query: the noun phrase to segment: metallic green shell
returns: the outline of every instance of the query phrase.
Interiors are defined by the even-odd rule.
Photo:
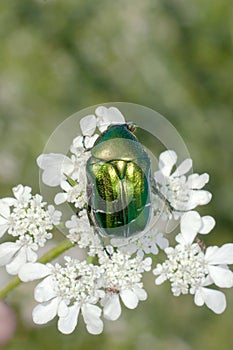
[[[112,237],[130,237],[144,230],[149,219],[150,213],[150,191],[149,186],[150,164],[150,160],[148,155],[133,134],[127,129],[127,125],[116,125],[111,127],[103,134],[98,138],[91,152],[92,154],[87,163],[87,177],[88,183],[87,187],[89,216],[93,224],[102,235]]]

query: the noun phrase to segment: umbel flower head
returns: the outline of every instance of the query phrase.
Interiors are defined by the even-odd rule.
[[[121,311],[120,299],[127,308],[132,309],[136,308],[140,300],[147,300],[147,294],[143,287],[141,280],[144,271],[150,271],[152,262],[151,258],[147,258],[143,261],[141,257],[130,258],[130,256],[120,252],[112,253],[110,257],[103,253],[99,258],[99,263],[104,267],[103,280],[103,287],[105,292],[105,296],[101,302],[103,306],[104,317],[110,320],[115,320],[119,318]]]
[[[233,264],[233,244],[226,244],[221,247],[208,247],[204,253],[200,244],[193,241],[198,233],[203,234],[208,234],[214,226],[215,222],[213,218],[209,216],[201,217],[196,211],[191,211],[182,216],[181,221],[181,232],[176,238],[178,245],[166,248],[165,252],[167,256],[167,260],[162,264],[158,264],[153,272],[157,277],[155,281],[157,285],[162,283],[166,280],[170,280],[173,295],[178,296],[181,294],[194,294],[194,300],[196,305],[200,306],[206,304],[212,310],[217,313],[222,313],[226,306],[226,302],[224,294],[218,290],[206,288],[208,286],[214,284],[219,287],[231,288],[233,285],[233,274],[226,264]]]
[[[192,210],[199,205],[204,205],[210,202],[212,196],[210,192],[202,189],[209,180],[209,175],[205,173],[201,175],[195,173],[186,177],[186,173],[188,173],[192,167],[192,159],[185,159],[176,169],[172,174],[173,167],[175,166],[178,158],[176,152],[171,150],[168,150],[161,153],[159,157],[159,170],[154,173],[154,178],[160,191],[169,202],[172,207],[176,209],[173,213],[169,212],[169,208],[163,207],[163,215],[165,219],[173,214],[175,219],[182,215],[182,211]]]
[[[33,311],[33,319],[36,324],[45,324],[58,315],[58,328],[62,333],[67,334],[72,333],[78,324],[79,313],[81,312],[88,332],[92,334],[98,334],[102,332],[103,328],[103,322],[100,317],[102,313],[101,305],[103,307],[105,319],[115,320],[121,315],[121,308],[119,300],[119,295],[127,308],[133,309],[137,307],[139,300],[145,300],[147,296],[141,281],[143,271],[149,271],[151,267],[151,259],[147,257],[144,261],[140,258],[131,258],[119,252],[111,254],[111,259],[104,251],[100,254],[99,261],[99,265],[94,265],[85,261],[80,261],[69,257],[65,257],[65,268],[58,263],[54,266],[50,264],[45,265],[38,263],[28,263],[21,268],[19,274],[20,279],[25,282],[41,278],[45,278],[36,286],[34,294],[35,298],[40,304],[35,307]],[[100,301],[100,306],[96,305]]]
[[[199,236],[209,234],[215,225],[215,220],[210,216],[201,216],[194,210],[197,206],[207,204],[211,199],[211,194],[203,188],[209,180],[209,174],[191,174],[192,161],[189,157],[176,167],[178,156],[174,150],[166,150],[159,155],[158,170],[152,175],[156,190],[151,195],[149,225],[138,236],[126,238],[111,237],[105,247],[105,240],[98,233],[101,227],[97,227],[92,217],[86,189],[87,184],[86,165],[96,140],[109,126],[125,124],[125,118],[117,108],[99,106],[94,113],[83,117],[80,122],[81,135],[76,135],[71,144],[67,155],[53,153],[39,155],[37,162],[42,171],[42,181],[49,186],[58,188],[54,200],[56,205],[67,203],[73,214],[61,223],[61,212],[56,210],[52,205],[47,206],[40,195],[32,195],[30,187],[19,185],[13,189],[14,198],[4,198],[0,200],[0,236],[5,240],[0,245],[0,266],[5,265],[8,273],[17,274],[23,282],[42,279],[35,288],[34,297],[38,303],[31,314],[35,324],[45,324],[56,317],[58,330],[64,334],[71,334],[77,327],[81,316],[90,334],[101,334],[104,326],[103,319],[113,321],[118,319],[125,307],[132,310],[138,306],[139,302],[147,299],[148,295],[142,279],[146,272],[154,271],[156,287],[166,281],[170,282],[172,294],[177,297],[183,294],[190,294],[194,296],[194,301],[197,306],[205,305],[217,314],[222,313],[226,307],[226,296],[218,288],[233,288],[233,274],[228,265],[233,263],[233,243],[225,243],[222,247],[212,246],[206,248]],[[67,229],[66,240],[46,254],[38,261],[38,250],[53,238],[52,232],[54,225],[60,224]],[[177,243],[174,247],[169,241],[169,235],[166,235],[166,227],[174,219],[180,224],[180,232],[175,238]],[[70,247],[76,247],[77,259],[71,258],[66,251],[65,262],[48,263]],[[164,261],[156,265],[154,260],[159,254],[166,256]],[[0,292],[4,297],[11,288],[11,284]],[[152,183],[147,183],[153,192]]]
[[[50,264],[46,265],[37,263],[25,265],[20,271],[19,276],[23,281],[33,280],[39,278],[45,278],[39,283],[35,289],[35,298],[40,304],[33,309],[33,319],[36,324],[44,324],[48,322],[58,315],[58,328],[62,333],[67,334],[73,332],[77,325],[79,313],[81,312],[88,331],[90,334],[98,334],[102,332],[103,328],[103,323],[100,318],[101,312],[101,308],[95,305],[99,300],[101,293],[99,289],[100,284],[99,281],[101,274],[101,267],[81,261],[65,257],[65,268],[58,264],[54,266]]]
[[[44,246],[47,240],[52,239],[52,235],[51,231],[55,225],[60,224],[61,212],[57,211],[51,204],[46,208],[46,204],[40,195],[33,196],[31,193],[31,187],[19,185],[13,189],[14,198],[4,198],[0,200],[0,233],[2,237],[6,233],[13,237],[14,241],[7,242],[0,244],[0,266],[6,265],[6,269],[9,274],[17,274],[20,268],[27,262],[33,262],[37,260],[38,256],[37,252],[39,248]]]

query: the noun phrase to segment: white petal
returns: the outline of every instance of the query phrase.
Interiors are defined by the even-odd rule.
[[[185,160],[177,167],[176,171],[172,174],[172,177],[179,177],[187,173],[192,167],[192,159],[189,158]]]
[[[6,197],[2,199],[3,202],[9,206],[13,206],[13,205],[17,204],[17,200],[14,198],[10,197]]]
[[[13,193],[16,199],[20,201],[22,200],[24,201],[28,201],[31,197],[31,191],[32,191],[31,187],[27,186],[24,186],[20,184],[17,186],[16,186],[12,189],[13,191]]]
[[[4,217],[5,218],[9,218],[10,214],[10,209],[9,205],[5,202],[3,201],[5,200],[0,200],[0,215]]]
[[[214,247],[214,249],[210,249],[211,247],[207,248],[206,252],[205,257],[208,262],[212,264],[233,264],[233,243],[230,243],[226,244],[221,247]]]
[[[193,209],[197,206],[200,205],[204,205],[209,203],[212,197],[212,195],[210,192],[203,190],[191,190],[190,193],[190,198],[187,205],[188,209]]]
[[[20,248],[16,243],[12,242],[7,242],[0,244],[0,266],[1,266],[8,264],[10,262],[12,258]]]
[[[66,316],[64,317],[59,317],[58,324],[58,330],[64,334],[71,334],[74,330],[77,325],[78,321],[79,311],[80,311],[80,307],[77,303],[69,307],[68,308],[68,312]]]
[[[82,313],[84,321],[86,325],[88,332],[92,334],[98,334],[102,333],[103,329],[103,323],[101,319],[100,318],[101,314],[101,310],[98,306],[90,304],[84,304],[81,309],[82,309]]]
[[[206,173],[200,175],[195,173],[196,174],[191,174],[188,178],[188,179],[187,183],[190,189],[199,189],[203,188],[206,183],[208,183],[209,179],[209,175]]]
[[[51,271],[46,265],[39,263],[28,263],[21,267],[21,268],[18,275],[21,280],[25,282],[31,281],[42,278],[50,274],[51,272]]]
[[[158,276],[155,281],[155,283],[156,285],[160,285],[167,280],[167,276],[166,278],[165,274],[161,274],[163,275]]]
[[[97,122],[95,115],[88,115],[86,116],[80,120],[80,127],[83,135],[86,136],[92,136],[96,128]]]
[[[26,249],[25,247],[22,247],[16,254],[13,258],[11,262],[6,265],[6,269],[9,274],[16,275],[19,271],[22,266],[26,264],[27,260]]]
[[[41,282],[37,285],[34,291],[34,296],[35,300],[41,303],[46,302],[56,297],[56,292],[53,288],[53,278],[51,275],[47,277]]]
[[[202,287],[200,288],[196,291],[194,298],[194,301],[197,306],[203,306],[205,302],[205,296],[203,288]]]
[[[67,316],[69,312],[69,308],[64,300],[63,300],[59,303],[58,310],[58,316],[61,317],[65,317]]]
[[[86,137],[85,140],[85,145],[87,149],[88,149],[92,148],[95,142],[99,136],[98,134],[95,134],[91,137]]]
[[[98,117],[106,119],[104,120],[110,124],[123,124],[125,123],[125,119],[123,115],[119,110],[118,108],[114,107],[107,108],[103,106],[98,106],[100,107],[97,107],[95,112]]]
[[[120,292],[120,294],[121,298],[126,307],[130,309],[135,309],[137,307],[138,303],[138,298],[135,293],[131,290],[124,290]]]
[[[222,292],[215,290],[210,289],[202,287],[200,292],[202,295],[203,300],[207,306],[209,308],[214,312],[217,314],[223,313],[222,312],[225,310],[226,306],[226,300],[225,296]],[[196,294],[195,296],[195,303],[198,305],[202,305],[197,302],[201,300],[200,294],[196,299]]]
[[[214,282],[218,287],[225,288],[231,288],[233,285],[233,275],[232,271],[226,268],[221,267],[217,266],[209,266],[208,268],[210,275]]]
[[[162,185],[166,183],[166,179],[163,173],[159,170],[160,171],[156,171],[154,174],[154,178],[157,184],[158,183]]]
[[[202,218],[202,226],[200,230],[199,229],[199,233],[203,234],[207,234],[212,230],[215,225],[215,221],[213,217],[209,216],[205,216],[203,217]]]
[[[103,132],[106,130],[109,125],[118,124],[123,124],[125,123],[125,119],[121,112],[115,107],[113,107],[107,108],[103,106],[98,106],[95,112],[98,117],[97,120],[97,125],[100,131]]]
[[[114,107],[110,107],[108,110],[108,118],[112,125],[113,123],[118,124],[123,124],[125,123],[125,119],[123,115],[119,110],[118,108]]]
[[[44,170],[42,176],[42,180],[45,184],[49,186],[54,187],[59,185],[64,176],[64,174],[68,175],[72,172],[73,168],[73,164],[71,160],[67,157],[65,155],[61,154],[49,153],[51,154],[44,154],[40,155],[37,159],[37,163],[40,168]]]
[[[8,224],[1,224],[0,222],[0,238],[4,235],[7,230],[8,230],[9,226]]]
[[[181,229],[181,232],[184,238],[187,243],[192,243],[194,239],[202,225],[202,223],[200,215],[195,211],[191,211],[187,213],[186,213],[182,216],[180,225]]]
[[[135,286],[134,291],[134,292],[139,300],[143,301],[147,299],[147,293],[144,289],[140,288],[136,288]]]
[[[26,249],[26,259],[27,261],[32,263],[36,261],[38,257],[38,254],[33,250],[29,247],[27,248]]]
[[[119,299],[119,295],[115,294],[111,295],[107,295],[102,301],[104,306],[103,311],[104,317],[109,320],[113,320],[112,321],[116,320],[120,317],[121,313],[121,307]]]
[[[184,237],[180,232],[179,234],[177,234],[175,238],[176,242],[177,242],[182,245],[185,245],[187,243]]]
[[[175,152],[171,150],[167,150],[167,151],[162,152],[159,157],[159,168],[161,171],[165,176],[169,176],[173,167],[175,164],[177,160],[177,156]]]
[[[39,324],[44,324],[48,322],[54,318],[56,316],[59,302],[59,298],[55,298],[50,301],[42,304],[37,305],[33,310],[32,315],[34,323]]]
[[[56,194],[56,195],[54,199],[55,204],[58,205],[64,203],[67,199],[67,193],[60,193]]]
[[[70,191],[72,188],[72,186],[67,182],[69,181],[62,181],[60,185],[61,188],[66,192]]]

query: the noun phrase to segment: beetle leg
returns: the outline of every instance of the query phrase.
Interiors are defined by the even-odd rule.
[[[98,229],[97,225],[96,225],[94,216],[93,211],[93,210],[89,205],[88,208],[87,212],[90,223],[94,228],[95,233],[97,234],[102,245],[103,249],[103,250],[107,255],[109,258],[110,260],[112,255],[108,250],[107,247],[104,242],[103,238],[100,233],[100,229]]]
[[[156,184],[155,180],[151,177],[150,179],[151,183],[152,192],[157,195],[159,196],[159,197],[165,204],[171,213],[175,211],[175,212],[184,213],[190,211],[188,210],[181,210],[177,209],[171,205],[171,204],[165,196],[161,193]]]
[[[87,205],[85,205],[81,208],[78,208],[76,212],[76,214],[78,217],[81,211],[82,213],[82,211],[87,209]]]
[[[108,250],[106,246],[104,246],[104,250],[107,255],[108,256],[111,261],[112,259],[112,255]]]
[[[83,136],[82,143],[83,147],[85,151],[86,152],[91,150],[91,148],[87,148],[85,144],[85,140],[86,136]]]

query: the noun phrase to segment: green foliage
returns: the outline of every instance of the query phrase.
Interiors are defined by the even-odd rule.
[[[231,240],[233,235],[232,198],[233,147],[232,138],[232,109],[231,100],[233,87],[232,42],[231,24],[233,7],[230,0],[159,0],[100,1],[86,0],[6,0],[0,2],[0,33],[1,37],[0,84],[0,196],[9,196],[11,187],[18,183],[28,184],[38,191],[38,172],[35,159],[41,152],[51,132],[68,116],[85,107],[103,102],[116,101],[134,102],[151,107],[161,113],[177,128],[187,145],[197,172],[208,172],[212,176],[208,188],[214,195],[212,203],[201,210],[204,214],[211,214],[217,219],[217,227],[209,240],[214,240],[218,244]],[[222,316],[215,316],[210,312],[192,308],[191,298],[172,299],[167,288],[156,289],[147,302],[143,303],[138,310],[126,313],[120,320],[110,325],[103,336],[94,337],[87,335],[82,325],[78,333],[68,337],[58,334],[53,322],[49,328],[37,329],[20,325],[13,341],[7,346],[6,350],[48,349],[52,347],[60,349],[145,349],[153,347],[164,350],[174,348],[183,349],[228,350],[233,340],[231,329],[231,310],[233,306],[233,297],[228,292],[229,308]],[[153,289],[151,280],[148,284],[148,291]]]

